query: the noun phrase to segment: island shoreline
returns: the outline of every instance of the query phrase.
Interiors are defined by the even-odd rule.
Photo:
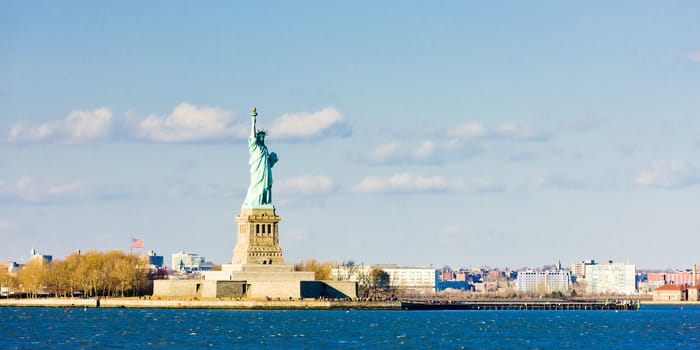
[[[229,309],[252,310],[382,310],[401,310],[401,303],[397,301],[343,301],[321,300],[188,300],[162,299],[112,298],[52,298],[20,299],[9,298],[0,300],[0,307],[43,307],[88,308],[145,308],[168,309]],[[700,302],[678,301],[662,301],[640,300],[640,306],[660,305],[699,306]],[[539,300],[532,302],[547,303],[567,302],[558,300],[547,301]],[[523,300],[502,301],[505,305],[509,302],[522,304]]]

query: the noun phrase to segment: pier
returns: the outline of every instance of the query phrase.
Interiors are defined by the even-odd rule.
[[[459,302],[401,302],[401,308],[404,310],[639,310],[639,301],[461,301]]]

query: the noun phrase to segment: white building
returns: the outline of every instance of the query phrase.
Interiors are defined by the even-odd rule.
[[[32,261],[38,260],[43,262],[50,263],[52,260],[52,255],[45,255],[41,253],[39,253],[36,249],[32,248],[30,252],[30,256],[29,260]]]
[[[631,295],[636,293],[635,265],[622,263],[614,263],[611,261],[601,264],[593,264],[585,266],[585,273],[586,293],[592,295],[602,294],[625,295]]]
[[[424,293],[434,293],[435,291],[436,269],[432,266],[401,266],[390,264],[392,265],[377,265],[375,267],[380,269],[390,275],[390,287],[419,292]]]
[[[432,266],[400,266],[393,264],[365,266],[363,265],[347,266],[342,265],[331,269],[331,276],[334,280],[345,281],[352,281],[357,282],[361,285],[366,285],[369,281],[372,269],[378,269],[383,271],[389,275],[389,287],[400,289],[406,291],[412,291],[420,293],[435,293],[436,269]]]
[[[562,292],[567,292],[571,283],[570,273],[567,271],[552,271],[518,271],[516,283],[517,287],[517,291],[521,292],[540,293],[549,293],[557,291]]]
[[[188,253],[184,251],[180,251],[171,255],[171,263],[172,261],[171,269],[182,272],[203,271],[208,271],[212,269],[214,265],[210,262],[207,262],[205,257],[201,256],[195,253]]]

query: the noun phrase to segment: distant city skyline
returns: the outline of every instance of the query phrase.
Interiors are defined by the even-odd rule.
[[[121,2],[117,3],[7,1],[0,4],[0,197],[0,260],[26,261],[32,247],[59,260],[74,251],[129,249],[132,237],[142,239],[144,252],[152,249],[164,257],[179,251],[195,252],[217,263],[230,261],[236,241],[236,217],[248,187],[247,144],[250,108],[258,107],[258,125],[269,132],[265,143],[280,156],[274,171],[273,201],[280,216],[280,244],[289,263],[307,259],[375,264],[525,267],[587,260],[631,262],[639,268],[684,269],[700,262],[696,247],[700,244],[700,43],[699,2],[536,3],[398,2],[273,2],[253,3]]]

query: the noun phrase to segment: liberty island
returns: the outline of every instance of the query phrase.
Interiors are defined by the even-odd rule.
[[[102,307],[225,308],[279,308],[283,309],[306,308],[329,309],[347,308],[390,309],[422,309],[501,310],[505,309],[544,310],[636,309],[639,304],[577,302],[524,299],[517,302],[466,301],[458,302],[443,299],[417,300],[415,295],[404,298],[415,302],[399,301],[394,295],[368,298],[364,296],[362,303],[358,302],[358,280],[339,275],[329,277],[335,280],[316,280],[314,272],[297,270],[294,266],[285,262],[280,241],[280,224],[282,220],[273,202],[273,170],[279,159],[277,153],[270,152],[266,144],[266,131],[258,129],[258,111],[254,107],[251,113],[250,133],[248,139],[248,170],[249,180],[246,195],[235,218],[237,230],[236,240],[231,260],[216,271],[207,271],[190,278],[157,279],[153,281],[152,300],[142,301],[112,299],[96,305]],[[96,302],[87,300],[59,300],[52,304],[41,301],[18,302],[13,305],[58,306],[94,306]],[[435,269],[429,267],[430,279],[435,280]],[[235,301],[244,303],[221,304],[222,301]],[[339,299],[328,303],[319,299]],[[383,270],[374,270],[381,278]],[[284,305],[273,303],[282,301],[290,302]],[[348,299],[354,300],[352,304],[343,303]],[[343,268],[354,268],[349,264]],[[292,301],[305,301],[300,303],[292,303]],[[306,302],[316,299],[316,303]]]
[[[369,303],[357,303],[358,281],[353,279],[335,276],[335,280],[317,280],[313,271],[297,271],[294,266],[285,262],[280,241],[280,224],[282,220],[273,202],[273,170],[279,159],[276,152],[269,152],[266,142],[267,132],[258,128],[258,111],[254,107],[251,113],[250,133],[248,139],[248,170],[249,180],[246,195],[235,218],[237,230],[236,240],[231,260],[216,271],[207,271],[190,279],[157,279],[153,281],[152,301],[104,300],[101,307],[135,307],[194,308],[198,307],[255,308],[315,308],[319,309],[350,308],[395,309],[476,309],[480,310],[491,309],[557,310],[564,309],[621,309],[616,303],[582,303],[528,299],[521,302],[485,303],[481,301],[456,303],[449,300],[431,300],[412,303],[405,302],[399,303],[397,298],[372,298]],[[59,301],[52,306],[67,302],[66,306],[95,306],[94,301],[85,300],[75,301]],[[327,304],[320,300],[315,303],[305,302],[316,299],[339,299]],[[29,303],[18,303],[13,305],[52,305],[33,301]],[[224,304],[219,302],[232,300],[245,302]],[[353,304],[343,304],[346,299],[354,300]],[[273,304],[281,301],[291,302],[285,305]],[[435,279],[434,268],[431,273],[430,278]],[[371,304],[379,299],[386,302]],[[295,304],[290,301],[306,301]]]

